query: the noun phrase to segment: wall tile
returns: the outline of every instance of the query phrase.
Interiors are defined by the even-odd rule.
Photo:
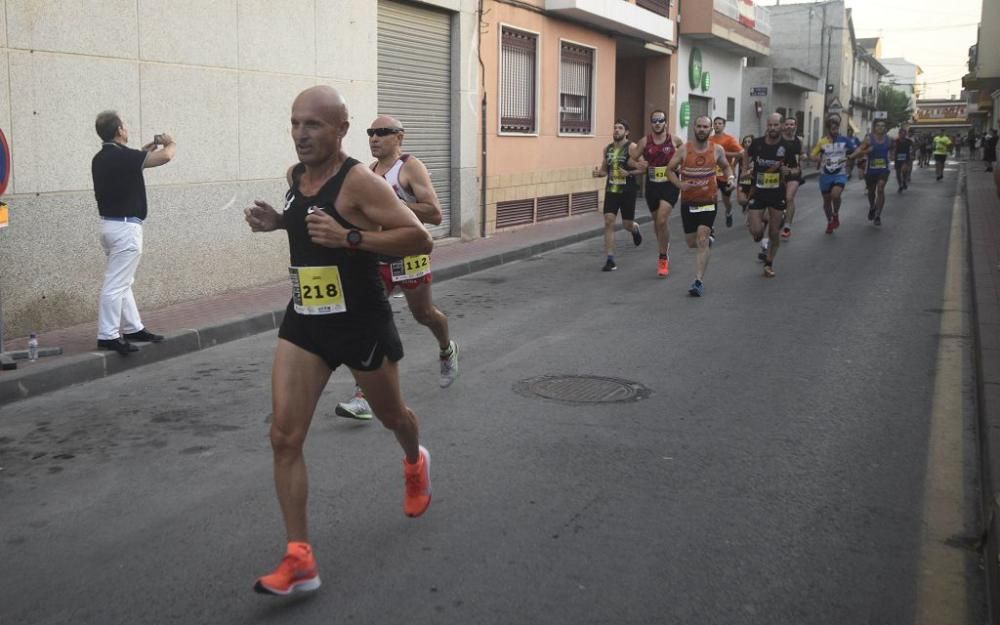
[[[10,91],[19,95],[11,101],[11,131],[8,138],[11,144],[17,176],[16,193],[63,191],[92,188],[90,165],[92,157],[101,147],[94,129],[95,116],[102,110],[111,109],[118,110],[132,134],[132,147],[141,145],[139,108],[139,68],[135,62],[56,54],[10,51]]]
[[[238,77],[235,71],[150,64],[143,64],[141,70],[142,136],[145,143],[155,134],[163,132],[171,135],[177,142],[177,155],[173,161],[163,166],[148,170],[146,176],[147,184],[169,184],[232,181],[238,178],[239,147],[238,130]]]
[[[316,0],[316,74],[320,76],[341,79],[375,80],[377,75],[377,1],[359,2],[349,0]]]
[[[233,68],[237,67],[238,30],[237,13],[237,0],[216,0],[212,2],[201,0],[173,0],[166,2],[159,0],[139,0],[139,32],[140,58],[144,60]]]
[[[314,79],[306,77],[243,72],[239,78],[239,105],[240,179],[282,178],[288,167],[297,161],[290,133],[290,115],[292,103],[299,92],[314,85]]]
[[[337,89],[346,100],[350,116],[349,120],[351,125],[345,143],[345,148],[349,155],[366,163],[371,157],[365,130],[377,115],[377,84],[373,81],[353,81],[320,79],[317,84],[327,84]]]
[[[268,0],[239,0],[238,13],[239,69],[306,75],[316,75],[316,12],[313,0],[283,0],[279,3]]]
[[[138,54],[138,22],[135,0],[103,0],[99,2],[69,2],[65,0],[6,0],[9,40],[8,45],[13,48],[105,56],[126,59],[136,59]]]

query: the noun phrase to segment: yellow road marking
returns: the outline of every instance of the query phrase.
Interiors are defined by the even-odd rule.
[[[953,206],[946,267],[943,308],[933,396],[924,503],[922,548],[918,588],[918,603],[914,621],[919,625],[959,625],[967,622],[967,551],[948,544],[949,539],[965,534],[965,495],[963,465],[964,404],[962,395],[963,351],[963,267],[965,260],[964,222],[960,196],[956,196]]]

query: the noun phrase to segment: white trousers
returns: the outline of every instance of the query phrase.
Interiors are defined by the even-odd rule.
[[[139,314],[132,290],[135,275],[141,257],[143,238],[141,224],[101,220],[101,243],[108,260],[103,284],[100,295],[98,314],[98,339],[103,340],[119,338],[122,330],[126,333],[138,332],[144,327]]]

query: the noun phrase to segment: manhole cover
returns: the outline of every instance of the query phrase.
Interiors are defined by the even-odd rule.
[[[648,397],[650,391],[640,384],[632,381],[600,376],[565,375],[547,375],[519,381],[513,389],[523,396],[537,396],[558,401],[574,403],[612,403],[636,401]]]

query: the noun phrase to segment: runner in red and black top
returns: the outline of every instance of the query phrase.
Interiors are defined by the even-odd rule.
[[[681,142],[667,131],[666,114],[663,110],[654,110],[650,118],[652,132],[637,143],[631,155],[640,168],[646,170],[647,176],[645,194],[647,205],[654,218],[654,229],[658,244],[659,253],[657,275],[665,278],[669,273],[669,236],[668,219],[679,195],[679,189],[667,178],[667,166]]]
[[[703,280],[710,254],[712,230],[717,213],[718,171],[722,171],[722,178],[730,188],[736,185],[725,147],[709,140],[713,122],[708,116],[699,116],[694,123],[695,140],[685,144],[678,149],[668,165],[668,175],[671,181],[682,190],[681,218],[688,248],[698,248],[695,279],[687,291],[692,297],[701,297],[704,293]],[[680,178],[675,172],[680,167]]]
[[[754,171],[754,179],[749,206],[750,233],[755,241],[759,242],[764,236],[764,212],[767,211],[767,224],[771,240],[771,245],[765,257],[764,273],[765,277],[774,277],[773,263],[780,240],[779,235],[783,220],[786,203],[786,179],[799,173],[798,160],[791,146],[781,138],[782,115],[776,113],[768,116],[766,136],[753,140],[747,154],[747,159],[752,163]]]
[[[786,199],[785,222],[781,232],[781,238],[785,240],[790,239],[792,232],[791,227],[795,213],[795,198],[797,191],[803,180],[800,169],[798,173],[786,179]],[[783,121],[782,139],[790,146],[797,161],[803,156],[803,144],[797,133],[797,120],[793,117],[788,117]]]

